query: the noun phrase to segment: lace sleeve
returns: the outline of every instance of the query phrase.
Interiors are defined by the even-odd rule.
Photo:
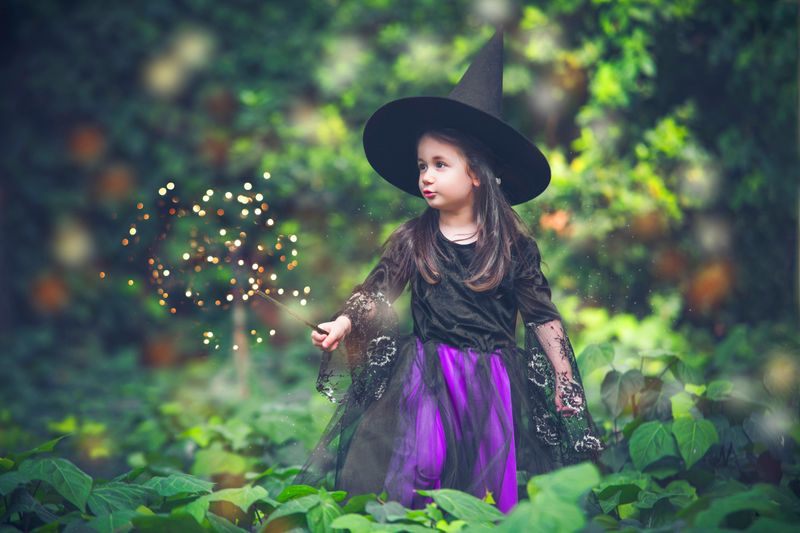
[[[596,426],[588,409],[581,378],[574,352],[559,312],[551,299],[551,292],[546,277],[541,271],[541,256],[536,242],[531,238],[522,246],[515,269],[514,290],[517,304],[524,324],[525,342],[525,355],[527,359],[529,391],[534,407],[534,426],[541,439],[557,450],[558,461],[565,465],[588,460],[596,461],[604,446],[599,438]],[[555,396],[559,393],[563,405],[572,410],[572,414],[556,412]]]
[[[410,276],[411,256],[401,250],[398,242],[391,238],[379,261],[363,282],[354,287],[346,301],[328,320],[332,321],[341,315],[346,315],[351,321],[351,331],[344,339],[336,351],[322,351],[322,358],[316,386],[317,390],[334,403],[343,403],[349,399],[361,404],[381,397],[392,369],[397,349],[397,336],[399,332],[399,320],[392,305],[404,289]]]

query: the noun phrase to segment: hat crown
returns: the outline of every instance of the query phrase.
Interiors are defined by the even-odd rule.
[[[448,97],[484,111],[502,120],[502,89],[503,67],[503,28],[498,28],[490,40],[485,43],[457,84],[448,95]]]

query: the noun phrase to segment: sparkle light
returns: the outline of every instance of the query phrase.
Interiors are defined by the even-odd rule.
[[[152,235],[152,241],[146,252],[147,269],[144,279],[157,294],[155,300],[173,315],[191,306],[202,311],[207,307],[222,311],[255,297],[258,291],[282,295],[291,291],[291,297],[297,299],[310,291],[310,286],[298,291],[270,286],[277,282],[275,264],[286,264],[288,253],[276,254],[273,250],[285,250],[284,239],[297,243],[298,235],[262,234],[245,231],[251,223],[261,228],[276,226],[281,219],[260,219],[269,208],[265,195],[256,190],[260,183],[252,180],[241,182],[240,193],[221,190],[219,195],[211,187],[192,198],[178,198],[174,180],[157,187],[153,205],[146,205],[148,201],[136,201],[135,222],[127,225],[121,240],[123,246],[143,244],[148,235]],[[212,334],[204,331],[202,340],[205,345],[214,345],[217,350],[222,342],[212,343]],[[223,204],[234,200],[239,207],[239,211],[226,213]],[[248,337],[259,343],[263,342],[264,335],[252,328]],[[179,239],[185,235],[188,242],[170,242],[170,238]],[[98,273],[101,280],[109,277],[106,270]],[[229,282],[220,288],[220,276]],[[263,179],[271,179],[271,173],[264,171]],[[209,271],[205,264],[216,265],[216,269]],[[129,286],[134,287],[135,281],[126,277]],[[146,223],[158,223],[158,227],[145,226]],[[298,256],[297,250],[291,250],[291,257]],[[307,305],[303,297],[299,305]],[[243,345],[239,340],[235,349]],[[293,261],[286,267],[291,270]]]

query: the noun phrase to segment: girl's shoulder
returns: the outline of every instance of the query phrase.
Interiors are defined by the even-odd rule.
[[[512,252],[511,269],[513,278],[524,277],[530,275],[530,273],[538,270],[541,259],[539,248],[535,238],[530,235],[520,234],[512,247]]]

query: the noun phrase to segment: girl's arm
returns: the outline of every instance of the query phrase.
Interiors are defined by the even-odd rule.
[[[522,241],[514,270],[514,294],[525,328],[525,350],[528,379],[531,383],[528,390],[534,405],[533,423],[542,440],[560,450],[559,459],[563,464],[572,464],[588,459],[596,462],[604,446],[599,438],[596,426],[588,409],[576,358],[559,312],[551,299],[551,292],[546,278],[540,269],[541,257],[535,240],[531,238]],[[554,417],[550,410],[554,406],[560,417]]]
[[[351,345],[356,345],[365,340],[371,330],[376,328],[376,322],[387,318],[386,313],[392,311],[391,306],[405,288],[410,277],[411,258],[409,253],[403,253],[398,242],[390,240],[382,256],[363,282],[353,288],[350,295],[341,307],[329,318],[330,322],[342,316],[348,317],[350,324],[350,332],[348,336]],[[361,352],[360,346],[353,346],[357,352]]]
[[[400,249],[401,243],[392,235],[380,259],[364,281],[352,289],[351,294],[340,308],[330,317],[329,322],[345,316],[350,322],[350,332],[342,339],[344,350],[328,352],[324,350],[316,389],[335,403],[343,402],[348,392],[358,402],[380,398],[396,354],[396,338],[399,332],[399,320],[392,305],[402,292],[410,279],[411,255]]]
[[[541,367],[537,360],[543,352],[550,364],[554,389],[554,402],[558,412],[564,416],[580,415],[585,408],[586,402],[574,353],[559,312],[551,298],[551,291],[545,275],[541,271],[541,256],[535,240],[531,238],[525,240],[521,248],[515,272],[514,284],[517,303],[525,327],[526,347],[530,361],[528,366]]]

